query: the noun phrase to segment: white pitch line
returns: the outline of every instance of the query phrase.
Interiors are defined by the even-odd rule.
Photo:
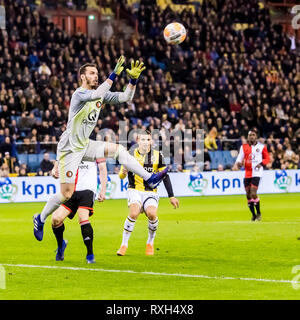
[[[263,282],[284,283],[296,284],[299,283],[291,280],[279,279],[269,279],[255,278],[239,277],[217,276],[201,275],[191,274],[171,273],[151,272],[143,271],[121,270],[116,270],[104,269],[94,268],[72,267],[55,266],[37,265],[15,264],[7,264],[3,263],[5,264],[0,264],[0,266],[18,267],[23,268],[33,268],[56,269],[66,270],[83,271],[94,271],[98,272],[121,273],[126,273],[144,275],[164,276],[169,277],[176,276],[174,277],[195,278],[209,279],[220,280],[231,280],[252,281]]]

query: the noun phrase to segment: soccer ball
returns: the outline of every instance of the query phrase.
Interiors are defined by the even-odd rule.
[[[185,40],[186,36],[186,31],[185,27],[181,24],[176,22],[174,22],[167,25],[164,30],[164,37],[168,44],[172,44],[172,45],[181,43]]]

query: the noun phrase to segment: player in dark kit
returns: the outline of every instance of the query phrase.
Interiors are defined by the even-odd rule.
[[[251,129],[248,134],[248,143],[242,145],[235,163],[233,170],[238,170],[242,167],[244,162],[245,172],[244,185],[248,202],[248,206],[252,214],[252,221],[261,221],[260,200],[257,194],[258,186],[263,173],[263,166],[270,162],[270,158],[267,149],[265,145],[257,141],[257,133],[255,129]],[[255,207],[256,209],[256,215],[255,212]]]

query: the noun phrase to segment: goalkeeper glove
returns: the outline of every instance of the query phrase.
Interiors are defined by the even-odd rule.
[[[125,61],[125,58],[122,54],[118,60],[116,65],[114,69],[114,73],[115,71],[116,75],[121,75],[119,74],[123,71],[124,67],[122,66]]]
[[[132,59],[131,65],[131,69],[126,69],[126,71],[131,79],[138,79],[142,71],[146,69],[143,62],[140,62],[138,59],[134,64],[134,62]]]

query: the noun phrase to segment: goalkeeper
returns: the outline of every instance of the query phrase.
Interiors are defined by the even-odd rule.
[[[131,63],[131,69],[126,69],[130,79],[128,86],[124,92],[111,92],[110,89],[115,79],[123,71],[125,59],[122,55],[118,60],[114,70],[106,80],[98,87],[98,70],[96,65],[91,63],[87,63],[80,67],[79,74],[81,85],[73,94],[71,100],[68,118],[67,128],[63,133],[58,144],[57,151],[57,157],[59,169],[60,187],[60,192],[50,197],[43,210],[41,215],[35,215],[34,219],[35,231],[35,235],[37,239],[43,239],[43,228],[44,222],[39,217],[47,216],[51,212],[55,217],[55,211],[61,204],[70,199],[74,191],[76,174],[79,165],[81,161],[96,161],[103,158],[113,158],[129,170],[140,176],[154,189],[160,183],[167,173],[167,169],[160,172],[151,174],[141,166],[139,162],[132,156],[127,151],[122,145],[100,141],[95,141],[88,139],[95,127],[103,104],[118,104],[131,101],[134,95],[137,81],[141,73],[145,68],[143,62],[137,61]],[[63,225],[54,225],[55,231],[58,234],[63,233]]]

